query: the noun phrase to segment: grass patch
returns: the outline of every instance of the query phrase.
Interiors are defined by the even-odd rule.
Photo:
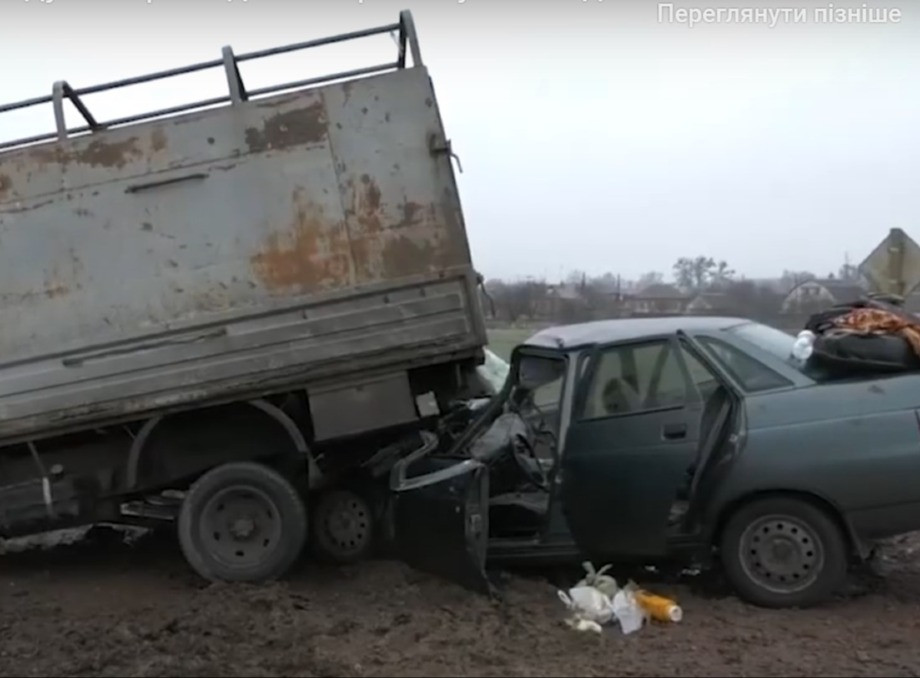
[[[506,361],[509,361],[511,353],[514,347],[521,343],[534,334],[537,330],[529,329],[509,328],[511,329],[491,329],[488,331],[489,349]]]

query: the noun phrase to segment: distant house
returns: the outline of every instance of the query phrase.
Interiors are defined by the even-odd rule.
[[[633,315],[668,315],[683,314],[690,298],[674,285],[663,283],[653,283],[624,299],[624,304],[628,312]]]
[[[744,278],[743,276],[742,280],[751,283],[757,287],[778,294],[785,294],[789,291],[789,287],[784,279],[775,277],[769,278]]]
[[[567,319],[584,313],[588,306],[582,285],[573,283],[562,283],[548,286],[544,297],[537,302],[536,315],[539,317],[555,319]]]
[[[620,316],[629,311],[625,307],[625,301],[628,296],[624,291],[621,283],[618,278],[609,277],[596,279],[592,284],[593,304],[596,318],[612,318]]]
[[[705,315],[734,314],[729,296],[723,292],[702,292],[691,298],[687,303],[684,310],[685,314]]]
[[[789,291],[783,300],[780,311],[785,314],[804,313],[814,312],[838,304],[857,300],[868,296],[868,291],[861,285],[851,281],[836,279],[814,279],[799,283]]]

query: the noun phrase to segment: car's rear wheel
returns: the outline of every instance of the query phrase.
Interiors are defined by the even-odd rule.
[[[753,604],[772,608],[813,606],[824,602],[836,593],[845,583],[848,565],[846,538],[839,526],[828,513],[812,503],[798,498],[778,496],[757,500],[744,505],[730,517],[723,532],[720,545],[721,559],[726,575],[740,597]]]

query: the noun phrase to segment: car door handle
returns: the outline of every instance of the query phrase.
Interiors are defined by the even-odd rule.
[[[678,424],[665,424],[662,428],[662,438],[665,440],[677,440],[685,438],[687,434],[687,425],[683,422]]]

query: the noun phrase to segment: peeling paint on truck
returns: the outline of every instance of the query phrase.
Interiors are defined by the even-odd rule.
[[[221,398],[348,370],[373,369],[399,361],[416,365],[477,355],[486,341],[467,238],[449,156],[431,150],[430,138],[444,135],[428,72],[420,66],[110,129],[0,152],[0,311],[0,441],[36,435],[63,422],[78,424],[152,411],[162,402]]]

